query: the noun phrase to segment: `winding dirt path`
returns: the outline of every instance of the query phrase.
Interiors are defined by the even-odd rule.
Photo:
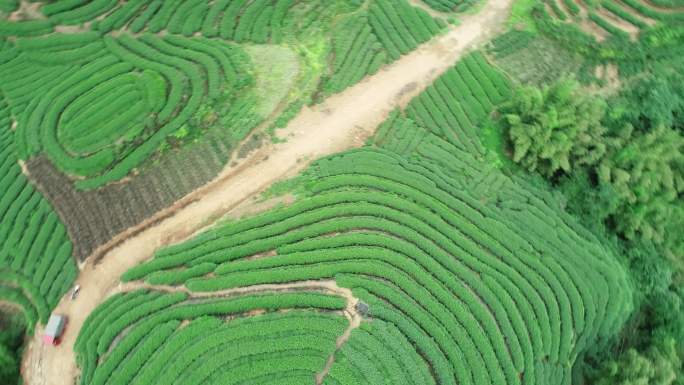
[[[181,205],[170,215],[163,215],[130,233],[126,240],[109,250],[96,264],[93,257],[83,265],[76,283],[81,286],[81,294],[72,302],[66,295],[54,311],[67,315],[69,320],[61,345],[49,348],[40,342],[41,328],[37,327],[35,336],[27,347],[21,368],[27,385],[73,385],[78,374],[72,348],[84,320],[96,306],[118,289],[120,275],[130,268],[151,257],[155,250],[165,245],[186,239],[257,195],[276,181],[296,175],[314,159],[362,145],[393,108],[405,105],[441,74],[455,63],[467,50],[485,42],[503,29],[513,0],[489,0],[477,14],[463,16],[459,25],[423,45],[373,76],[311,108],[306,108],[278,135],[287,139],[284,143],[271,144],[251,154],[244,162],[244,167],[237,167],[223,173],[207,185],[191,194],[188,203]]]

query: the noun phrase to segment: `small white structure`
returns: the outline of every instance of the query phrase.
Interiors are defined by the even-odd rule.
[[[53,314],[51,315],[44,332],[43,336],[43,340],[46,344],[53,345],[57,345],[63,333],[65,327],[66,321],[66,317],[62,315]]]
[[[71,293],[71,300],[75,300],[78,295],[78,294],[80,291],[80,284],[79,286],[78,284],[74,286]]]

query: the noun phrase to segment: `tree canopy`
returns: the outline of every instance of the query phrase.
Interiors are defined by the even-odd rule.
[[[25,329],[23,314],[17,313],[6,312],[0,309],[0,384],[5,384],[9,385],[18,384],[20,379],[19,367],[23,340]]]
[[[513,160],[521,165],[529,171],[537,171],[548,178],[560,171],[568,173],[575,167],[596,164],[606,152],[606,147],[602,139],[606,129],[600,124],[607,105],[603,100],[583,93],[574,79],[566,78],[542,89],[531,86],[522,87],[515,92],[511,100],[500,108],[505,126],[514,149]]]
[[[640,352],[632,348],[628,350],[615,360],[610,360],[604,364],[594,383],[596,385],[670,385],[674,384],[677,377],[677,368],[681,363],[675,349],[674,340],[670,339],[661,347],[652,346],[644,352]]]

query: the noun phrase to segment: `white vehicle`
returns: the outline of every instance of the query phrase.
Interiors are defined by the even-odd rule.
[[[80,285],[76,285],[72,290],[71,296],[71,300],[75,300],[80,290]]]

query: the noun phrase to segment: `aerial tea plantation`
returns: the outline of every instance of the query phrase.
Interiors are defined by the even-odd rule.
[[[684,385],[684,142],[684,0],[0,0],[0,384],[110,385],[292,384],[334,385]],[[65,315],[66,327],[56,339],[42,339],[51,314]]]
[[[372,145],[318,160],[296,180],[297,202],[250,218],[224,223],[187,242],[160,250],[153,259],[132,269],[121,278],[125,281],[145,280],[151,289],[118,295],[102,305],[89,318],[76,346],[85,384],[164,383],[172,377],[177,384],[269,382],[263,376],[267,372],[275,383],[292,383],[319,373],[326,358],[335,351],[333,329],[338,333],[348,325],[342,311],[349,300],[316,291],[315,282],[333,280],[339,287],[351,289],[354,299],[368,306],[359,328],[353,328],[324,379],[324,384],[381,384],[392,378],[394,383],[485,384],[569,384],[576,359],[589,347],[606,340],[624,323],[632,308],[632,288],[627,274],[611,252],[573,218],[563,212],[556,198],[542,187],[516,177],[507,176],[489,162],[475,132],[492,107],[510,94],[509,81],[478,52],[465,58],[401,111],[397,111],[380,127]],[[243,288],[311,282],[312,287],[260,295],[239,291]],[[218,327],[216,316],[248,315]],[[274,343],[249,342],[266,333]],[[113,345],[114,337],[130,327],[122,340]],[[299,335],[325,333],[303,341]],[[183,291],[153,288],[183,287]],[[181,321],[192,321],[181,329]]]
[[[443,23],[432,18],[426,13],[403,2],[396,6],[385,0],[378,0],[364,10],[356,1],[332,2],[328,5],[313,1],[221,1],[213,3],[190,1],[145,2],[133,1],[122,4],[106,1],[83,2],[65,1],[43,5],[40,10],[48,18],[14,23],[1,21],[0,36],[18,36],[4,48],[0,74],[11,111],[18,117],[17,136],[18,152],[22,160],[43,153],[65,174],[77,177],[76,186],[82,189],[94,188],[123,178],[157,151],[167,137],[185,127],[205,123],[220,116],[223,121],[210,124],[234,124],[234,140],[242,139],[252,127],[231,122],[235,114],[255,113],[243,101],[251,82],[240,81],[253,65],[239,43],[265,44],[306,38],[307,23],[324,23],[333,16],[346,19],[333,31],[335,60],[330,69],[331,76],[323,80],[326,92],[340,91],[426,41],[442,29]],[[84,30],[60,31],[85,22],[92,23]],[[338,31],[347,36],[336,38]]]
[[[143,221],[214,178],[231,161],[247,135],[282,127],[305,105],[350,87],[445,30],[445,22],[406,2],[343,0],[330,2],[282,0],[246,1],[129,1],[121,4],[110,1],[65,1],[25,3],[23,7],[7,5],[7,19],[0,18],[0,89],[14,120],[13,133],[17,155],[60,214],[75,242],[74,254],[83,260],[120,232]],[[281,73],[274,73],[260,63],[282,63]]]
[[[47,202],[22,173],[21,167],[17,163],[17,152],[10,126],[10,113],[7,103],[0,96],[0,182],[3,192],[0,201],[0,287],[0,300],[16,303],[25,315],[28,330],[32,330],[37,322],[45,323],[51,310],[70,286],[77,274],[77,267],[72,255],[72,244],[58,216]]]

